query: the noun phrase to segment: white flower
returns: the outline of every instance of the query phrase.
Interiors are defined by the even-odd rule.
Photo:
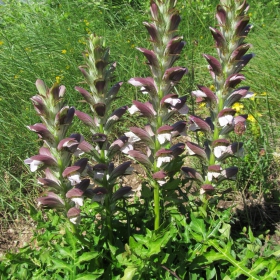
[[[141,111],[134,105],[132,105],[128,110],[131,115],[139,111]]]
[[[219,123],[221,126],[225,126],[229,124],[230,125],[232,124],[234,120],[234,116],[230,115],[225,115],[223,116],[218,118]]]
[[[79,224],[81,220],[81,216],[78,216],[70,218],[70,222],[74,224]]]
[[[70,181],[72,186],[74,186],[79,183],[81,182],[80,175],[79,173],[73,173],[69,176],[68,177],[69,181]]]
[[[164,103],[167,103],[173,106],[178,105],[176,104],[181,103],[181,100],[178,98],[169,98],[171,97],[167,98],[164,100]]]
[[[148,94],[148,90],[147,92],[145,87],[141,87],[140,90],[141,90],[143,94]]]
[[[29,162],[27,162],[28,159],[24,161],[25,163],[30,164],[30,168],[31,172],[35,172],[43,163],[42,161],[37,160],[33,160]]]
[[[171,161],[171,157],[170,156],[167,156],[163,157],[158,157],[157,162],[157,166],[158,168],[161,167],[162,164],[165,163],[170,162]]]
[[[127,132],[126,131],[125,136],[129,138],[128,141],[130,143],[134,143],[141,140],[139,137],[132,132]]]
[[[214,154],[216,158],[220,158],[222,154],[226,151],[227,147],[225,146],[217,146],[215,147],[214,148]]]
[[[220,174],[219,172],[215,172],[211,171],[213,172],[208,172],[207,175],[207,177],[209,181],[212,181],[213,178],[218,178]]]
[[[171,139],[171,133],[161,133],[157,135],[158,140],[160,143],[161,144],[165,143],[166,141],[170,141]]]
[[[129,154],[127,153],[131,150],[133,150],[133,145],[129,143],[126,143],[121,149],[121,151],[125,154]]]
[[[83,197],[72,197],[71,199],[75,204],[78,209],[80,206],[83,206],[83,199],[84,201]]]

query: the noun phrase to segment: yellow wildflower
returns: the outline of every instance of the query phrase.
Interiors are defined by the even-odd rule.
[[[56,79],[56,83],[59,84],[63,78],[63,76],[56,76],[55,79]]]
[[[66,54],[67,52],[67,50],[63,49],[61,52],[62,54]]]
[[[0,41],[0,46],[4,44],[4,42],[2,41]]]
[[[248,14],[250,18],[251,16],[252,18],[252,13],[251,12]]]
[[[200,102],[202,103],[199,103],[198,107],[200,108],[204,108],[206,105],[206,103],[204,102]]]
[[[210,85],[210,87],[209,87],[211,91],[215,91],[215,86],[214,85]]]
[[[19,77],[19,75],[15,75],[14,78],[14,79],[18,79]]]
[[[267,92],[262,92],[261,94],[262,96],[266,96],[267,94]]]
[[[85,18],[84,22],[87,27],[89,24],[89,23]]]
[[[236,112],[240,112],[244,107],[245,106],[241,103],[238,102],[236,103],[232,106],[232,109],[236,110]]]
[[[250,114],[249,113],[247,120],[253,123],[257,122],[256,121],[256,119]]]

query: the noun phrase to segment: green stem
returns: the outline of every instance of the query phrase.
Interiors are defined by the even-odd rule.
[[[106,224],[108,232],[109,237],[109,241],[111,245],[113,240],[112,223],[112,217],[110,207],[110,195],[108,194],[107,193],[105,201],[106,213]]]
[[[153,181],[152,183],[154,190],[154,213],[155,217],[154,222],[154,230],[157,230],[159,228],[160,222],[160,207],[159,190],[159,184],[157,182]]]

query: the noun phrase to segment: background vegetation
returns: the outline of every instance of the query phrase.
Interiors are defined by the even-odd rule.
[[[83,53],[88,34],[95,33],[106,38],[106,43],[111,49],[111,56],[118,64],[115,81],[126,81],[132,77],[144,75],[147,70],[144,59],[134,48],[142,45],[148,36],[141,23],[149,18],[149,1],[90,1],[47,0],[43,1],[6,1],[0,8],[0,133],[1,160],[0,171],[0,223],[3,232],[14,220],[28,219],[26,211],[28,201],[34,204],[34,198],[39,190],[23,161],[38,150],[37,136],[25,127],[39,121],[29,99],[36,93],[35,82],[38,77],[50,85],[55,82],[66,84],[70,106],[81,98],[73,88],[84,80],[77,66],[83,65]],[[262,198],[276,204],[280,202],[278,179],[280,157],[279,140],[280,129],[278,121],[280,116],[279,106],[280,70],[279,66],[280,52],[279,36],[280,32],[280,1],[264,1],[250,0],[250,14],[254,27],[249,37],[256,55],[246,70],[247,83],[256,95],[253,100],[240,104],[239,110],[246,112],[252,116],[247,134],[246,149],[246,157],[238,162],[241,171],[235,189],[245,197]],[[182,19],[179,33],[184,35],[187,45],[180,59],[180,64],[189,68],[191,74],[188,76],[189,82],[180,87],[181,94],[186,94],[194,90],[196,84],[204,84],[210,86],[211,82],[202,53],[214,54],[213,41],[208,27],[215,25],[214,13],[217,0],[193,1],[178,0],[178,5]],[[121,90],[121,97],[115,106],[119,106],[134,99],[138,92],[126,83]],[[124,127],[119,127],[118,134],[130,126],[131,120],[127,117]],[[81,109],[85,110],[82,103],[78,103]],[[80,132],[77,124],[75,129]]]

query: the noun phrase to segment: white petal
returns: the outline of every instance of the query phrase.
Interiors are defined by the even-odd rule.
[[[219,123],[221,126],[225,126],[229,124],[232,124],[234,119],[235,118],[231,115],[225,115],[223,116],[218,118]]]
[[[81,206],[83,206],[83,199],[84,201],[83,197],[74,197],[70,199],[74,202],[75,202],[77,208]]]
[[[169,98],[165,99],[164,103],[167,103],[173,106],[174,106],[179,103],[181,103],[181,100],[178,98]]]
[[[125,144],[121,149],[121,151],[125,154],[129,154],[127,153],[131,150],[133,150],[133,145],[129,143]]]
[[[73,186],[81,182],[80,175],[79,173],[75,173],[69,176],[68,177],[69,181],[70,181],[72,186]]]
[[[147,92],[145,87],[141,87],[140,90],[141,90],[143,94],[148,94],[148,90]]]
[[[158,137],[158,141],[160,142],[160,144],[166,143],[164,142],[169,141],[171,140],[171,133],[160,133],[162,134],[158,134],[157,139]]]
[[[141,140],[138,136],[131,132],[126,132],[125,135],[127,137],[129,137],[128,142],[130,143],[134,143]]]
[[[207,97],[207,96],[203,91],[199,90],[195,91],[191,91],[193,92],[191,93],[197,97]]]
[[[217,177],[221,174],[217,172],[208,172],[207,175],[208,180],[211,181],[212,181],[213,178],[219,178]]]
[[[74,224],[79,224],[81,220],[81,217],[79,216],[75,217],[70,218],[70,222]]]
[[[32,160],[32,162],[30,164],[30,168],[31,172],[35,172],[40,166],[41,164],[42,166],[43,162],[36,160]]]
[[[128,110],[130,114],[133,114],[139,111],[141,111],[134,105],[132,105]]]
[[[165,163],[170,162],[171,161],[171,157],[167,156],[168,157],[158,157],[157,162],[157,166],[158,168],[161,167],[162,164]]]
[[[224,153],[227,148],[226,146],[218,146],[214,148],[214,154],[216,158],[220,158],[223,153]]]

